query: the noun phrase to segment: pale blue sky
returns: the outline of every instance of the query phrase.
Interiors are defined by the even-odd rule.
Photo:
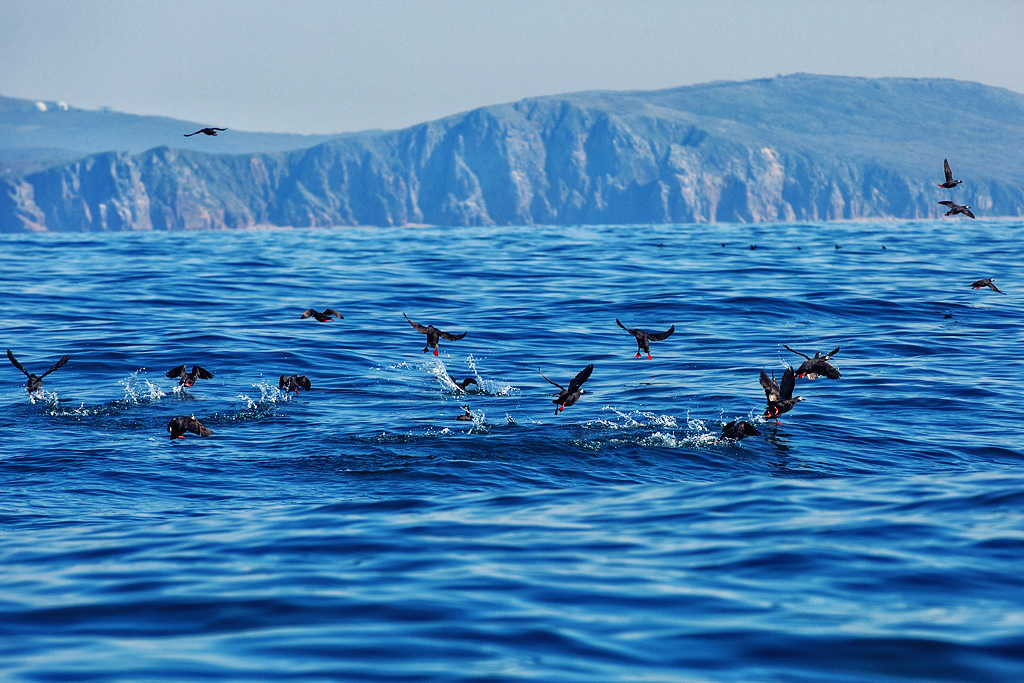
[[[718,0],[621,2],[412,0],[382,2],[224,0],[213,2],[0,0],[0,95],[62,101],[85,109],[106,106],[126,112],[165,115],[246,130],[318,133],[401,127],[477,107],[534,96],[594,89],[656,89],[723,79],[739,80],[799,72],[863,76],[951,77],[1024,91],[1024,2],[971,0],[818,2],[809,0]]]

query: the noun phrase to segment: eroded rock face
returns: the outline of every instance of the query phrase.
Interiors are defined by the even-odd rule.
[[[434,224],[441,225],[502,225],[727,222],[936,217],[941,214],[934,180],[941,177],[941,153],[930,139],[898,141],[888,159],[861,114],[854,127],[827,129],[808,114],[790,127],[761,120],[745,100],[710,116],[665,105],[693,94],[680,88],[675,99],[662,93],[603,93],[536,99],[481,109],[398,131],[340,139],[289,153],[218,155],[158,148],[138,154],[104,153],[0,183],[0,231],[194,230],[247,228],[259,225],[313,226]],[[994,170],[990,176],[971,179],[957,198],[991,215],[1020,215],[1024,210],[1024,185]],[[728,97],[772,96],[808,99],[800,87],[822,89],[830,84],[826,77],[788,77],[777,87],[770,81],[738,84]],[[863,86],[875,98],[871,79],[837,79],[842,87]],[[907,79],[907,107],[919,96],[919,81]],[[1006,107],[1019,106],[1024,126],[1024,96],[1008,93]],[[827,119],[832,114],[819,95],[814,116]],[[893,123],[885,119],[886,134],[909,136]],[[884,79],[889,100],[896,97],[892,79]],[[743,115],[728,121],[723,113],[734,109]],[[904,121],[907,130],[924,124]]]

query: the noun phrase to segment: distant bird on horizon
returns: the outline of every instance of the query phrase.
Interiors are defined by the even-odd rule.
[[[740,440],[749,436],[759,436],[760,432],[752,425],[745,421],[740,421],[734,420],[722,427],[722,433],[721,440],[725,439]]]
[[[186,134],[183,136],[188,137],[201,133],[209,136],[217,136],[219,131],[226,131],[227,128],[207,127],[196,131],[196,132],[190,134]]]
[[[791,410],[800,401],[804,400],[800,396],[792,397],[795,386],[795,375],[792,367],[787,367],[781,381],[781,386],[775,382],[774,376],[769,377],[762,368],[760,372],[760,383],[766,393],[767,407],[764,417],[769,418],[775,418],[777,425],[782,423],[778,420],[778,416]]]
[[[62,356],[49,370],[38,376],[33,373],[28,372],[24,366],[17,360],[10,349],[7,349],[7,355],[11,363],[27,377],[26,387],[29,394],[34,393],[42,389],[42,381],[44,377],[64,366],[70,359],[69,355]]]
[[[211,436],[213,431],[201,424],[201,422],[193,416],[187,417],[181,416],[177,416],[170,421],[167,428],[170,435],[170,439],[184,438],[185,432],[190,432],[203,437]]]
[[[801,352],[795,350],[783,344],[784,348],[798,355],[802,356],[806,359],[799,367],[796,371],[797,378],[806,378],[810,380],[815,380],[821,375],[833,380],[841,378],[840,372],[828,362],[841,348],[837,347],[830,352],[823,355],[819,352],[816,352],[813,358]]]
[[[944,168],[945,182],[938,185],[941,188],[945,188],[947,189],[954,188],[963,181],[959,180],[954,180],[952,172],[948,162],[945,158],[943,164]]]
[[[179,378],[178,386],[183,385],[190,388],[198,379],[213,379],[214,374],[197,365],[193,365],[191,372],[186,372],[186,365],[183,364],[168,371],[165,376],[172,379]]]
[[[635,357],[640,359],[642,351],[646,353],[649,360],[651,360],[649,341],[660,341],[666,339],[674,333],[674,325],[668,330],[664,332],[647,332],[638,328],[631,329],[626,327],[616,318],[617,325],[629,333],[634,336],[638,346],[638,350]]]
[[[971,286],[972,288],[977,289],[987,287],[1001,294],[1005,294],[994,285],[994,278],[985,278],[975,281]]]
[[[303,375],[281,375],[279,381],[279,389],[283,389],[287,393],[293,391],[299,395],[299,388],[303,388],[308,392],[311,388],[311,383],[307,376]]]
[[[333,318],[344,319],[344,316],[335,310],[330,308],[325,308],[323,312],[319,312],[314,309],[307,309],[300,317],[300,319],[305,319],[312,317],[321,322],[333,321]]]
[[[578,373],[570,382],[568,389],[554,382],[545,376],[539,367],[538,370],[543,378],[550,383],[560,389],[559,396],[552,401],[555,403],[555,415],[565,408],[574,405],[585,392],[581,387],[590,378],[595,364],[591,363]]]
[[[938,204],[947,206],[950,210],[944,214],[946,217],[957,214],[963,214],[973,219],[975,218],[975,215],[970,211],[971,207],[966,205],[959,205],[954,202],[947,200],[939,201]]]
[[[423,326],[413,321],[403,311],[403,315],[413,328],[419,332],[427,335],[426,347],[422,350],[424,354],[432,348],[435,356],[438,356],[438,343],[440,338],[450,341],[456,341],[465,337],[467,333],[457,335],[441,331],[432,325]]]

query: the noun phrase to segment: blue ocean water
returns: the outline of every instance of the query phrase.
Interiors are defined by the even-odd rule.
[[[0,678],[11,681],[834,681],[1024,681],[1024,416],[1022,222],[947,220],[924,222],[567,228],[351,229],[224,233],[6,236],[0,239],[2,343],[37,373],[68,352],[71,363],[45,379],[44,395],[30,400],[23,375],[7,363],[0,374]],[[841,348],[834,361],[844,377],[796,383],[803,401],[777,425],[766,421],[758,373],[801,361],[781,344],[809,352]],[[589,362],[596,365],[581,401],[555,416],[552,390],[537,370],[564,384]],[[467,337],[429,354],[403,315]],[[633,328],[677,330],[642,359],[615,319]],[[174,415],[196,415],[215,434],[169,441],[165,425]],[[722,423],[738,417],[756,423],[762,434],[734,444],[717,441]],[[163,372],[184,362],[216,373],[183,392]],[[313,391],[286,395],[276,389],[279,374],[308,374]],[[323,323],[298,318],[306,308],[338,308],[345,320]],[[467,395],[456,389],[446,374],[479,380]],[[968,285],[992,276],[1006,295]],[[468,403],[473,421],[456,421]]]

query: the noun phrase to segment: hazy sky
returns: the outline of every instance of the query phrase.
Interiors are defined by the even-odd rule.
[[[388,2],[223,0],[218,2],[0,0],[0,95],[62,101],[81,108],[109,107],[133,113],[158,114],[246,130],[318,133],[402,127],[473,108],[533,96],[594,89],[657,89],[724,79],[739,80],[799,72],[863,76],[951,77],[1024,91],[1024,2],[964,0],[830,2],[805,0],[648,0],[641,2],[394,0]]]

